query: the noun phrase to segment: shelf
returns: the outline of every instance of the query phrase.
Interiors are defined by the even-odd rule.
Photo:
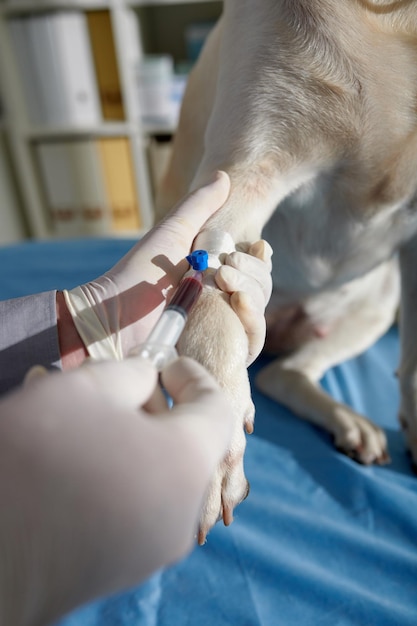
[[[218,0],[132,0],[128,0],[127,4],[132,7],[160,6],[169,5],[180,5],[210,3],[218,3]]]
[[[84,10],[92,10],[105,9],[109,8],[110,3],[105,1],[83,0],[78,0],[60,3],[48,2],[40,4],[39,2],[31,1],[12,4],[4,3],[0,5],[0,12],[6,16],[12,16],[33,13],[41,13],[47,11],[52,11],[75,10],[79,9]]]
[[[176,130],[176,126],[172,124],[149,124],[143,123],[143,132],[149,135],[167,135],[174,134]]]
[[[142,54],[170,54],[175,61],[180,62],[187,58],[185,31],[188,24],[203,21],[215,21],[221,12],[222,4],[220,0],[26,0],[13,2],[0,0],[0,64],[7,117],[0,115],[0,129],[6,130],[12,159],[22,200],[22,211],[28,224],[29,236],[36,238],[54,238],[49,211],[45,197],[45,181],[39,169],[38,150],[58,148],[60,143],[90,143],[101,138],[126,138],[130,149],[134,187],[140,209],[142,231],[112,232],[115,237],[138,237],[152,226],[154,218],[155,190],[155,163],[151,172],[151,155],[166,160],[170,145],[169,139],[176,133],[176,119],[169,119],[165,122],[156,117],[145,117],[145,110],[141,116],[137,81],[134,66]],[[24,72],[20,75],[13,36],[14,18],[31,18],[34,13],[37,21],[42,22],[39,16],[67,12],[78,13],[108,9],[107,19],[111,24],[122,99],[124,105],[124,116],[110,115],[110,121],[91,116],[91,123],[85,126],[70,126],[64,121],[53,126],[29,121],[25,101],[32,101],[23,90]],[[71,150],[74,155],[80,146],[72,145]],[[46,117],[33,115],[34,119],[42,120]]]
[[[161,123],[136,125],[133,125],[121,122],[107,123],[98,126],[80,127],[54,127],[50,128],[42,127],[32,127],[22,131],[22,137],[30,141],[61,139],[81,138],[95,136],[103,137],[122,136],[141,135],[142,133],[148,136],[174,134],[176,130],[176,125],[168,123],[166,124]],[[3,123],[0,119],[0,129]]]
[[[17,3],[4,3],[0,4],[0,11],[3,15],[8,16],[31,13],[39,13],[47,11],[56,11],[80,9],[85,10],[90,10],[109,9],[112,3],[111,0],[107,1],[96,0],[76,0],[58,3],[50,2],[39,3],[34,0],[25,2]],[[127,0],[126,5],[133,8],[138,7],[155,6],[212,3],[218,2],[218,0]]]
[[[65,139],[95,136],[109,137],[114,136],[128,136],[136,133],[140,134],[140,127],[121,122],[111,122],[96,126],[76,127],[53,127],[49,128],[43,127],[38,127],[27,129],[23,132],[23,136],[32,141],[37,140]]]

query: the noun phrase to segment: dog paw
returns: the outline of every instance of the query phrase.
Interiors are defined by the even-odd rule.
[[[365,465],[376,464],[382,465],[390,462],[390,458],[387,450],[387,445],[386,436],[383,430],[364,417],[356,413],[348,407],[340,406],[335,409],[335,422],[333,431],[335,444],[337,448],[351,458],[360,463]]]
[[[230,525],[233,521],[233,514],[235,507],[243,501],[249,494],[249,484],[245,477],[243,469],[243,464],[239,463],[240,467],[229,468],[226,461],[218,470],[209,488],[209,493],[201,515],[197,539],[199,545],[203,545],[206,541],[208,533],[215,524],[222,519],[225,526]]]
[[[246,444],[246,439],[241,416],[238,421],[230,447],[223,461],[218,467],[209,487],[200,519],[198,538],[199,545],[203,545],[211,528],[220,520],[227,526],[233,522],[233,511],[249,494],[249,484],[245,476],[243,463]],[[251,407],[247,412],[243,422],[246,432],[252,432],[254,410],[252,402]]]

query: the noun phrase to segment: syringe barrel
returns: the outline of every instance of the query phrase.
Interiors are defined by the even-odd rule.
[[[187,317],[181,312],[179,310],[166,308],[146,341],[147,344],[151,344],[175,346],[184,328]]]
[[[202,272],[196,271],[189,275],[187,275],[182,279],[166,310],[173,309],[181,310],[187,316],[193,307],[199,296],[202,290]]]
[[[136,349],[133,353],[149,361],[160,371],[166,367],[171,361],[175,360],[178,356],[175,346],[186,323],[186,316],[182,313],[174,309],[166,309],[162,314],[156,325],[151,332],[147,340]]]
[[[177,357],[177,353],[175,347],[187,321],[188,315],[199,296],[202,289],[202,272],[198,270],[187,274],[181,281],[168,306],[163,312],[155,327],[154,327],[146,341],[138,347],[135,353],[145,359],[153,363],[158,370],[162,370],[167,364]],[[196,251],[199,253],[203,253],[207,256],[206,251]]]

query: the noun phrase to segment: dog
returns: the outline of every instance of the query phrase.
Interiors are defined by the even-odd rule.
[[[273,294],[267,310],[267,349],[279,356],[258,375],[256,382],[262,392],[332,433],[336,447],[363,464],[384,463],[389,459],[384,432],[365,417],[329,397],[317,384],[326,369],[365,350],[393,324],[400,301],[401,359],[398,373],[401,395],[400,418],[412,458],[417,463],[417,340],[413,329],[417,306],[417,2],[408,0],[225,0],[222,14],[207,41],[188,82],[170,164],[161,187],[158,204],[162,211],[174,205],[188,190],[198,187],[217,169],[225,170],[231,178],[231,194],[222,208],[210,219],[194,244],[203,248],[210,230],[230,233],[238,249],[264,236],[273,246]],[[248,492],[243,466],[245,439],[243,424],[250,433],[254,412],[246,368],[247,340],[238,319],[219,292],[207,285],[181,339],[180,351],[197,359],[214,374],[230,398],[237,426],[229,452],[213,479],[200,522],[199,543],[203,543],[210,528],[222,516],[227,525],[233,518],[233,509]]]

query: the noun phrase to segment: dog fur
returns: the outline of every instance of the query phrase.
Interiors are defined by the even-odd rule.
[[[239,248],[264,236],[273,245],[273,295],[267,311],[267,349],[280,355],[258,377],[257,384],[265,394],[284,404],[301,416],[329,430],[339,448],[363,464],[388,461],[385,434],[363,416],[333,400],[319,388],[318,381],[328,368],[365,350],[392,325],[401,296],[400,418],[413,459],[417,463],[417,339],[414,332],[417,297],[417,1],[400,0],[225,0],[222,16],[212,32],[189,79],[175,141],[173,157],[161,189],[159,204],[163,210],[174,205],[187,191],[205,182],[215,169],[226,170],[231,178],[231,194],[222,209],[213,216],[205,228],[229,232]],[[248,493],[243,467],[245,440],[242,423],[250,430],[254,412],[246,370],[247,340],[239,321],[220,293],[208,285],[188,325],[179,349],[202,362],[218,379],[231,400],[236,421],[235,436],[228,455],[213,480],[201,521],[200,543],[220,515],[229,524],[234,506]]]

